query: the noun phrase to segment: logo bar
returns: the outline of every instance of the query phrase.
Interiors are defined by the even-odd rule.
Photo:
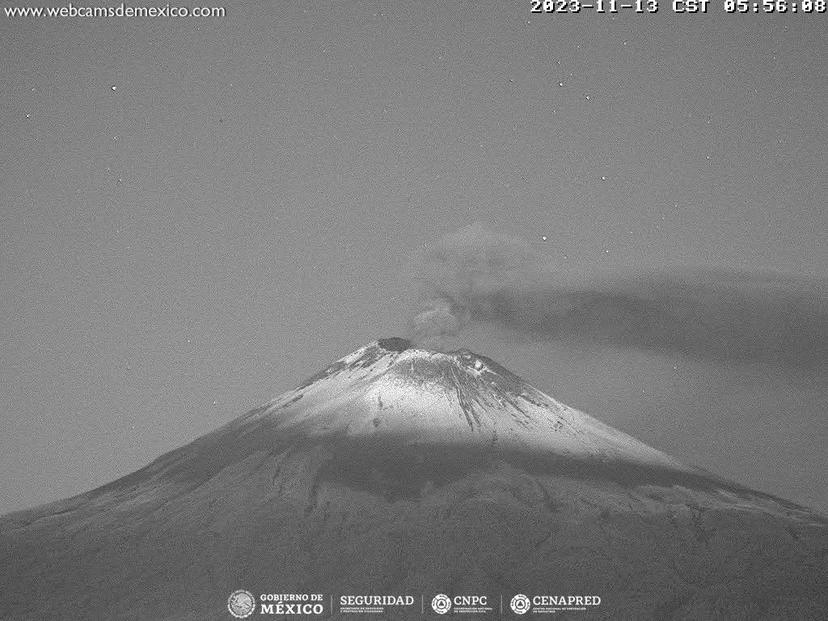
[[[335,614],[376,615],[377,619],[407,611],[417,614],[417,596],[412,594],[382,594],[364,593],[344,594],[292,593],[264,592],[257,596],[247,589],[236,589],[229,595],[227,602],[227,609],[231,617],[237,619],[246,619],[253,616],[276,615],[283,617],[329,617]],[[483,593],[469,593],[451,594],[441,593],[419,593],[419,615],[445,617],[459,614],[467,620],[470,615],[508,617],[522,617],[528,613],[537,614],[577,613],[595,609],[603,604],[601,597],[596,595],[501,593],[496,596]]]

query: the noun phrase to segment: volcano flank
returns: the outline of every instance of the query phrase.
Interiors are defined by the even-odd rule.
[[[689,466],[547,396],[489,358],[464,350],[444,353],[415,348],[405,339],[387,338],[369,344],[335,362],[290,391],[185,446],[165,454],[141,470],[85,494],[0,518],[0,619],[229,619],[227,596],[240,587],[255,593],[323,593],[334,598],[343,593],[422,594],[597,594],[602,605],[572,616],[581,619],[818,619],[828,618],[828,520],[815,512]],[[424,618],[418,604],[415,611],[395,611],[391,618]],[[326,616],[352,618],[333,607]],[[506,607],[501,616],[519,619]]]

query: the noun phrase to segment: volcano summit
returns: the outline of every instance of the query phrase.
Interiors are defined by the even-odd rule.
[[[401,338],[377,340],[341,359],[291,391],[125,477],[83,495],[0,518],[0,620],[81,619],[228,620],[227,596],[241,588],[256,593],[322,593],[331,600],[325,616],[353,618],[332,605],[340,594],[417,594],[504,594],[596,594],[602,604],[572,618],[643,619],[825,619],[828,615],[828,520],[807,509],[688,466],[540,392],[490,359],[465,350],[445,353],[417,349]],[[398,618],[425,618],[419,608],[395,612]],[[501,616],[517,618],[506,605]]]

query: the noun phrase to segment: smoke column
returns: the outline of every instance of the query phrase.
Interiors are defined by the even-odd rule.
[[[552,338],[594,342],[598,344],[677,352],[697,358],[751,362],[769,361],[798,366],[810,366],[828,363],[828,283],[823,280],[811,280],[774,274],[707,269],[676,269],[654,273],[605,274],[558,269],[552,260],[533,251],[527,241],[494,232],[478,223],[443,237],[420,257],[416,281],[416,301],[411,322],[411,339],[422,346],[440,349],[448,338],[456,336],[471,322],[487,322],[538,338]]]

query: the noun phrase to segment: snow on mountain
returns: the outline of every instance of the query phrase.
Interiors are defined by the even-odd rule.
[[[603,460],[618,460],[684,469],[676,460],[602,423],[547,396],[490,359],[465,350],[447,353],[412,348],[404,339],[387,339],[370,344],[339,360],[295,390],[284,395],[244,422],[248,425],[258,419],[272,419],[276,430],[289,433],[299,430],[310,438],[339,433],[354,437],[393,436],[415,442],[500,447],[537,453],[550,452],[560,455]]]
[[[30,621],[56,617],[78,619],[228,619],[227,596],[240,587],[255,593],[537,593],[596,593],[605,603],[579,618],[634,619],[824,619],[828,614],[828,520],[808,509],[692,468],[540,392],[490,359],[467,351],[441,353],[416,348],[394,337],[365,345],[281,396],[185,446],[165,454],[141,470],[85,494],[0,518],[0,620]],[[399,618],[422,618],[418,609]],[[331,609],[332,618],[354,618]]]

